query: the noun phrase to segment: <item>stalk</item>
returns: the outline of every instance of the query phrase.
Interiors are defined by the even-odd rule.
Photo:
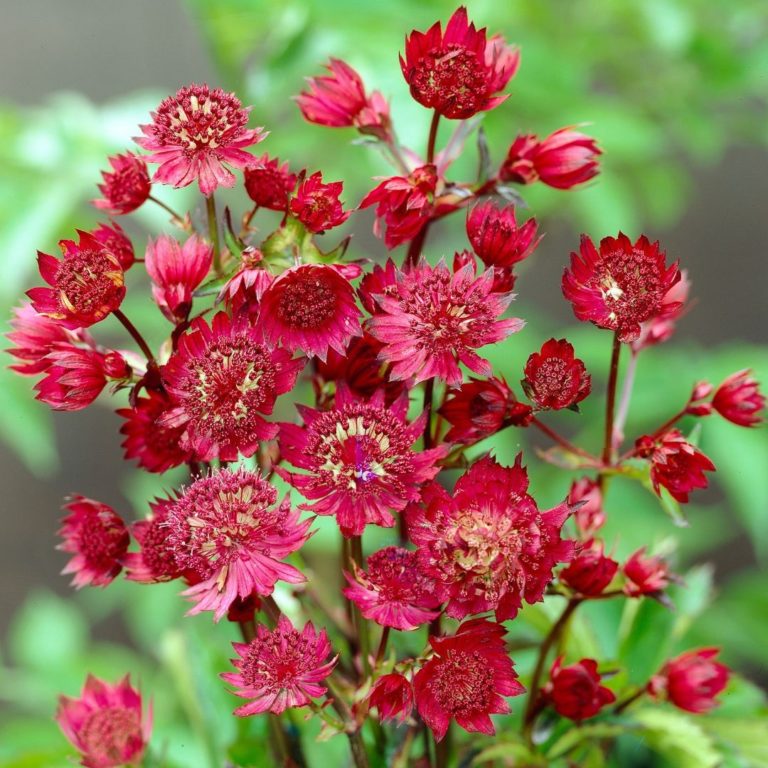
[[[213,248],[213,268],[216,275],[220,277],[222,273],[221,266],[221,253],[215,198],[213,192],[206,200],[206,205],[209,235]]]
[[[141,334],[133,324],[120,309],[115,309],[113,314],[125,328],[137,344],[146,358],[150,366],[156,366],[156,360],[149,346]]]

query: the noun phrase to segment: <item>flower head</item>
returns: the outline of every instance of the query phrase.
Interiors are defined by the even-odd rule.
[[[62,542],[57,548],[73,555],[62,573],[73,575],[72,585],[79,589],[84,586],[107,586],[122,570],[121,561],[128,548],[130,540],[129,532],[122,518],[109,506],[80,495],[73,495],[63,507],[68,513],[64,518],[59,532]]]
[[[648,686],[649,693],[656,698],[665,698],[680,709],[697,714],[707,713],[718,705],[716,698],[727,686],[730,674],[728,667],[714,660],[720,649],[716,648],[704,648],[688,651],[667,662],[661,672],[653,677]]]
[[[178,496],[168,511],[166,522],[169,546],[173,549],[177,568],[181,571],[190,571],[197,576],[196,583],[184,593],[196,602],[189,615],[212,609],[216,622],[225,614],[235,599],[248,597],[254,592],[262,596],[270,595],[278,579],[294,584],[304,581],[302,573],[282,560],[301,547],[307,539],[311,519],[300,521],[298,511],[291,509],[287,500],[276,506],[277,490],[256,473],[241,469],[235,472],[223,471],[197,479]]]
[[[759,383],[750,375],[751,371],[747,369],[736,372],[728,377],[717,389],[712,401],[713,408],[723,417],[734,424],[747,427],[755,426],[762,421],[762,412],[765,407],[766,399],[759,389]]]
[[[315,172],[300,183],[295,194],[290,200],[289,211],[294,216],[312,233],[319,234],[342,224],[350,216],[350,211],[344,211],[340,198],[343,188],[343,182],[323,183],[321,172]]]
[[[580,539],[591,539],[595,532],[599,530],[605,523],[606,519],[602,503],[602,492],[598,483],[590,478],[584,477],[572,483],[568,498],[568,502],[574,509],[573,517]]]
[[[231,319],[222,311],[214,317],[210,327],[201,317],[192,322],[191,329],[180,338],[178,348],[161,370],[161,375],[174,406],[159,423],[168,427],[186,427],[180,443],[183,450],[191,450],[199,460],[206,461],[216,457],[226,461],[235,460],[240,452],[244,456],[254,455],[260,441],[275,438],[277,427],[267,423],[261,414],[271,414],[277,396],[292,389],[302,364],[301,360],[292,360],[287,351],[265,345],[258,331],[243,317]]]
[[[320,515],[335,515],[342,532],[347,537],[361,534],[368,523],[389,527],[396,523],[391,513],[403,510],[407,503],[418,498],[420,485],[433,478],[440,469],[435,463],[447,453],[447,446],[416,452],[412,447],[423,431],[424,416],[409,424],[407,420],[408,397],[404,394],[387,408],[383,391],[379,390],[368,401],[356,397],[344,385],[337,388],[334,407],[324,412],[300,407],[305,425],[281,424],[279,438],[280,450],[286,461],[307,472],[302,474],[276,467],[276,472],[313,502],[305,507]]]
[[[631,597],[639,597],[645,595],[659,598],[670,581],[670,574],[668,565],[662,558],[645,555],[646,548],[644,547],[632,554],[623,567],[625,582],[623,589],[624,593]]]
[[[540,512],[533,498],[527,493],[528,478],[519,455],[513,467],[503,467],[490,457],[479,459],[458,481],[452,496],[435,482],[423,490],[423,505],[411,504],[406,513],[410,538],[417,545],[420,565],[425,574],[433,578],[448,601],[445,611],[448,616],[460,619],[473,614],[494,610],[498,621],[514,618],[524,601],[532,604],[541,600],[556,563],[570,560],[573,550],[573,542],[561,539],[561,528],[570,511],[566,503],[546,512]]]
[[[131,528],[132,535],[139,546],[139,551],[131,552],[124,556],[122,562],[126,570],[126,579],[140,583],[152,584],[171,580],[185,576],[188,581],[194,581],[194,574],[190,572],[186,573],[176,565],[175,549],[168,537],[168,518],[174,502],[168,499],[157,499],[150,503],[152,514],[146,519],[135,522]]]
[[[514,296],[493,293],[493,277],[490,271],[477,278],[472,264],[468,265],[454,273],[441,261],[435,268],[423,261],[409,271],[398,275],[394,294],[379,297],[380,312],[370,320],[370,333],[384,344],[381,354],[382,359],[392,363],[392,379],[414,379],[416,383],[435,377],[445,380],[451,386],[458,386],[463,381],[459,361],[480,375],[491,375],[491,366],[473,350],[500,341],[523,327],[524,322],[518,318],[498,319]]]
[[[583,361],[575,357],[573,346],[564,339],[557,340],[553,338],[544,343],[540,352],[534,353],[529,357],[525,367],[525,378],[522,383],[524,389],[529,398],[539,409],[554,409],[573,408],[591,392],[591,377],[586,371]]]
[[[135,256],[133,244],[120,225],[115,222],[110,222],[110,225],[102,224],[90,233],[97,242],[116,257],[125,272],[135,263]]]
[[[151,712],[143,716],[141,694],[132,687],[128,675],[113,685],[89,675],[78,700],[61,695],[55,719],[65,736],[81,754],[81,765],[87,768],[119,768],[126,765],[135,766],[140,763],[151,734]]]
[[[444,33],[440,22],[436,22],[426,33],[412,31],[405,44],[405,57],[400,57],[401,68],[414,99],[425,107],[433,109],[445,117],[453,119],[466,119],[480,111],[490,110],[505,100],[506,96],[495,95],[505,87],[519,66],[519,51],[505,44],[500,35],[487,40],[485,28],[478,30],[469,22],[466,9],[462,6],[455,11],[449,20]]]
[[[611,582],[617,572],[619,564],[614,560],[604,555],[602,543],[593,541],[587,543],[576,555],[566,568],[561,571],[559,575],[560,580],[579,594],[592,597],[602,594]]]
[[[556,712],[562,716],[580,722],[595,716],[607,705],[613,702],[617,699],[611,690],[600,684],[602,678],[597,670],[597,662],[592,659],[583,659],[569,666],[562,666],[562,657],[557,657],[550,671],[550,681],[544,689],[544,694],[551,702]]]
[[[368,705],[378,709],[380,719],[384,722],[397,719],[402,724],[411,714],[414,704],[414,694],[412,685],[404,676],[398,673],[391,673],[379,677],[373,686],[368,698]]]
[[[209,86],[192,84],[184,87],[162,101],[155,112],[151,113],[152,123],[140,126],[145,136],[135,139],[137,144],[151,153],[145,160],[159,164],[152,181],[183,188],[196,180],[203,195],[210,196],[219,186],[232,187],[235,183],[235,176],[224,165],[243,168],[253,161],[253,156],[243,149],[261,141],[266,135],[262,128],[247,129],[248,112],[234,94],[218,88],[211,90]]]
[[[537,231],[537,221],[531,217],[521,227],[517,223],[514,206],[508,205],[500,209],[490,200],[473,207],[468,214],[466,224],[468,238],[476,254],[487,267],[502,267],[509,268],[529,257],[541,239],[536,237]]]
[[[300,633],[285,616],[281,616],[275,629],[270,631],[264,624],[257,626],[256,635],[249,643],[232,643],[239,657],[231,661],[238,671],[234,673],[224,673],[220,676],[235,688],[233,694],[252,701],[237,708],[234,713],[241,717],[268,712],[279,714],[289,708],[306,706],[311,699],[323,696],[327,690],[321,683],[331,672],[336,663],[336,658],[326,661],[332,649],[325,630],[317,632],[310,621]]]
[[[151,185],[146,164],[143,158],[137,156],[128,151],[108,158],[113,172],[102,171],[103,183],[97,186],[104,197],[91,201],[95,207],[103,210],[112,215],[124,215],[130,213],[140,207],[150,195]]]
[[[231,309],[233,314],[247,314],[256,318],[258,314],[259,303],[263,294],[276,277],[265,266],[263,252],[258,248],[248,246],[240,253],[240,264],[236,270],[223,286],[218,297],[218,301],[223,301]]]
[[[244,179],[246,192],[256,205],[275,211],[283,211],[287,209],[289,196],[296,185],[297,175],[290,172],[288,163],[280,164],[279,159],[264,154],[250,163],[244,170]]]
[[[669,300],[669,291],[680,279],[680,272],[676,262],[667,268],[665,252],[660,250],[658,242],[652,244],[643,235],[634,244],[621,232],[617,238],[607,237],[600,241],[599,252],[587,236],[582,236],[580,254],[572,253],[570,269],[565,270],[562,281],[564,297],[572,303],[574,313],[579,320],[591,322],[599,327],[617,332],[621,341],[627,343],[634,341],[640,336],[642,323],[652,318],[663,318],[679,308],[679,302]]]
[[[493,735],[495,731],[489,715],[509,713],[510,709],[504,697],[518,695],[524,692],[523,686],[517,681],[513,663],[508,655],[503,638],[505,630],[502,625],[483,619],[476,619],[462,623],[454,636],[429,637],[434,654],[415,675],[414,686],[417,710],[438,741],[444,737],[451,720],[455,719],[458,725],[468,731]]]

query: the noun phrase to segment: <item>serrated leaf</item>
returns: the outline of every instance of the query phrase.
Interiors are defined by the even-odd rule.
[[[656,708],[640,710],[634,713],[633,720],[641,726],[645,738],[649,746],[664,757],[676,768],[714,768],[719,764],[721,757],[711,736],[706,733],[702,727],[689,716],[673,710]]]

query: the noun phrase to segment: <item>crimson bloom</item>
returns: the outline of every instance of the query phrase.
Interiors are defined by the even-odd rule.
[[[194,290],[203,282],[211,267],[213,256],[213,248],[205,240],[194,234],[187,239],[183,246],[171,236],[161,234],[156,240],[148,242],[145,259],[145,265],[152,282],[152,296],[165,317],[173,323],[183,322],[189,314],[192,304]]]
[[[646,548],[644,547],[632,554],[623,567],[625,582],[623,590],[629,597],[639,597],[644,595],[659,598],[670,581],[670,575],[668,565],[662,558],[645,555]]]
[[[587,543],[576,555],[566,568],[559,573],[559,580],[578,593],[590,597],[594,597],[603,593],[613,579],[618,569],[618,563],[612,559],[604,555],[602,543],[592,541]]]
[[[627,343],[635,341],[640,335],[642,323],[652,318],[662,319],[678,309],[680,302],[669,299],[669,291],[680,279],[681,274],[676,262],[667,268],[665,252],[660,250],[658,241],[652,244],[642,235],[634,244],[621,232],[616,238],[607,237],[600,241],[599,252],[586,234],[581,237],[580,254],[572,253],[570,269],[564,271],[562,285],[564,297],[572,303],[574,313],[579,320],[591,322],[597,326],[617,332],[621,341]]]
[[[140,207],[150,195],[151,187],[147,166],[143,158],[137,156],[129,151],[108,158],[113,172],[102,171],[103,183],[97,186],[104,197],[91,201],[95,207],[103,210],[112,215],[124,215],[130,213]]]
[[[342,204],[339,198],[343,189],[343,182],[323,183],[321,172],[315,172],[300,183],[295,195],[290,201],[289,211],[311,232],[317,234],[341,225],[349,216],[351,212],[343,210]]]
[[[121,517],[109,506],[80,495],[73,495],[63,507],[67,512],[59,532],[62,542],[57,548],[73,555],[62,574],[74,574],[72,585],[79,589],[84,586],[106,586],[122,571],[121,560],[127,551],[130,541],[129,532]]]
[[[542,600],[547,585],[552,579],[552,570],[557,563],[570,560],[573,552],[573,542],[561,539],[561,526],[571,511],[566,503],[546,512],[540,512],[533,498],[527,493],[528,479],[519,454],[513,467],[502,467],[491,456],[480,459],[458,480],[452,497],[437,483],[428,484],[422,493],[423,503],[410,505],[406,512],[410,539],[417,545],[420,565],[424,573],[433,578],[448,601],[445,611],[448,616],[459,619],[482,612],[495,611],[497,622],[515,618],[524,600],[531,604]]]
[[[182,88],[162,101],[155,112],[151,113],[152,123],[140,127],[145,136],[134,139],[137,144],[151,153],[145,160],[159,164],[152,181],[183,188],[196,180],[203,195],[210,196],[219,186],[232,187],[235,183],[235,176],[225,167],[225,163],[237,168],[243,168],[253,161],[253,156],[243,149],[261,141],[266,135],[262,128],[247,129],[248,112],[233,93],[228,93],[219,88],[211,90],[208,85],[191,84]]]
[[[232,643],[239,658],[231,660],[238,672],[221,674],[222,678],[233,686],[235,695],[252,700],[234,710],[234,714],[242,717],[268,712],[279,714],[290,708],[307,706],[311,699],[323,696],[327,690],[321,683],[330,674],[336,663],[336,658],[326,661],[332,649],[325,630],[316,632],[312,623],[308,622],[300,633],[285,616],[281,615],[275,629],[270,631],[264,624],[257,625],[256,636],[248,643]]]
[[[119,768],[126,765],[137,766],[141,761],[151,734],[151,711],[145,716],[142,712],[142,702],[140,693],[132,687],[128,675],[113,685],[89,675],[78,700],[61,695],[55,719],[65,736],[81,754],[81,765],[87,768]]]
[[[468,214],[466,224],[468,238],[475,252],[487,267],[502,267],[509,268],[529,257],[541,239],[536,237],[537,231],[537,221],[532,217],[519,227],[517,223],[514,206],[498,207],[490,200],[473,207]]]
[[[413,30],[405,43],[405,57],[400,57],[401,68],[414,100],[450,119],[466,119],[480,111],[490,110],[505,100],[506,96],[497,95],[515,74],[519,65],[519,51],[506,45],[499,35],[487,41],[485,28],[478,30],[469,22],[466,9],[462,6],[455,11],[449,20],[444,33],[438,21],[424,33]]]
[[[597,662],[592,659],[583,659],[569,666],[562,666],[562,657],[557,657],[550,671],[550,681],[544,689],[544,694],[551,702],[556,712],[562,716],[580,722],[595,716],[602,709],[616,700],[614,693],[606,687],[601,685],[601,677],[597,670]]]
[[[282,340],[283,345],[290,353],[300,348],[308,356],[325,360],[330,348],[340,354],[344,354],[349,341],[362,333],[360,323],[361,313],[356,304],[354,290],[349,282],[334,265],[318,264],[302,264],[287,270],[271,283],[262,295],[260,321],[267,343],[276,344]]]
[[[534,353],[529,357],[525,367],[525,377],[521,384],[529,398],[541,409],[556,409],[571,408],[588,396],[591,390],[591,377],[586,371],[583,361],[575,357],[573,346],[564,339],[557,340],[553,338],[544,343],[540,352]]]
[[[714,660],[719,652],[719,648],[711,647],[688,651],[667,662],[659,674],[653,677],[648,686],[649,693],[656,698],[665,698],[680,709],[697,714],[707,713],[718,705],[716,698],[727,686],[730,674],[728,667]]]
[[[728,377],[717,389],[712,401],[713,408],[723,417],[734,424],[747,427],[755,426],[762,421],[762,412],[765,407],[766,398],[759,390],[759,383],[752,377],[749,368],[737,372]]]
[[[236,270],[223,286],[219,294],[218,301],[224,301],[234,314],[245,313],[257,317],[259,304],[264,293],[276,277],[265,267],[263,254],[260,249],[248,246],[240,254],[240,264]]]
[[[89,233],[78,231],[79,241],[63,240],[59,242],[64,258],[60,260],[38,251],[38,264],[41,276],[50,287],[35,287],[27,292],[36,311],[53,319],[70,329],[88,327],[102,320],[120,307],[125,294],[124,272],[117,257],[100,243]]]
[[[398,673],[391,673],[379,677],[373,686],[368,698],[369,706],[378,708],[380,719],[384,722],[397,719],[401,724],[410,716],[414,705],[414,694],[412,685],[404,676]]]
[[[152,514],[147,519],[136,521],[131,528],[132,535],[139,546],[139,551],[126,554],[121,562],[126,570],[126,579],[140,583],[151,584],[168,581],[185,576],[191,576],[190,581],[194,581],[194,574],[190,573],[186,574],[178,567],[174,556],[175,549],[168,536],[169,515],[173,506],[173,501],[168,499],[156,499],[150,503]]]
[[[364,617],[382,626],[394,628],[401,631],[413,630],[437,617],[441,599],[435,594],[434,583],[419,570],[417,553],[398,547],[389,546],[367,557],[368,572],[354,566],[354,576],[344,573],[349,585],[343,589],[344,595],[357,605]]]
[[[382,296],[378,299],[381,311],[370,320],[370,333],[384,343],[381,359],[392,363],[391,377],[396,380],[413,379],[415,383],[436,377],[455,387],[462,382],[462,374],[457,362],[462,363],[475,373],[490,376],[492,366],[475,352],[476,348],[497,342],[522,328],[525,322],[518,318],[498,319],[514,296],[493,293],[493,274],[489,271],[476,278],[474,266],[469,264],[456,272],[451,272],[442,260],[435,268],[423,261],[407,272],[398,274],[394,295]]]
[[[212,609],[215,622],[222,618],[237,597],[243,599],[255,593],[264,597],[271,594],[278,579],[293,584],[304,581],[304,577],[296,568],[281,561],[302,546],[307,539],[311,519],[300,521],[298,511],[290,508],[287,498],[276,507],[277,490],[256,473],[241,469],[235,472],[224,471],[198,478],[171,504],[166,520],[168,543],[173,550],[177,569],[194,573],[196,583],[183,593],[196,601],[189,615]]]
[[[389,527],[395,525],[392,513],[403,510],[407,503],[418,499],[420,485],[436,476],[439,470],[436,462],[447,454],[447,445],[417,452],[411,448],[423,432],[425,415],[411,423],[407,422],[408,398],[405,393],[386,408],[384,392],[379,390],[368,400],[357,398],[341,382],[337,389],[334,407],[324,412],[301,406],[299,410],[304,420],[304,426],[286,423],[280,425],[279,444],[283,459],[306,472],[302,474],[275,467],[276,472],[314,503],[302,506],[320,515],[335,515],[342,534],[348,537],[360,535],[368,523]]]
[[[264,154],[250,163],[244,170],[244,176],[245,188],[248,195],[255,204],[261,207],[277,211],[283,211],[287,209],[289,196],[295,187],[297,178],[296,174],[290,172],[288,163],[280,164],[279,159]]]
[[[606,518],[603,508],[602,492],[598,483],[590,478],[584,477],[572,483],[567,502],[574,508],[573,519],[581,539],[589,539],[605,524]]]
[[[438,741],[442,740],[453,718],[464,730],[492,735],[496,732],[489,715],[509,713],[510,709],[504,697],[520,695],[525,690],[517,680],[512,660],[509,658],[503,638],[505,631],[502,625],[483,619],[476,619],[462,623],[454,636],[429,637],[434,654],[415,675],[414,686],[417,710]]]
[[[160,421],[161,425],[169,428],[186,427],[179,444],[183,450],[193,451],[197,460],[208,461],[216,457],[226,461],[235,460],[240,452],[243,456],[252,456],[261,441],[275,438],[277,427],[266,422],[262,415],[272,413],[276,397],[292,389],[303,364],[301,360],[292,360],[288,352],[264,344],[258,331],[243,316],[231,319],[223,311],[214,316],[211,327],[201,317],[194,320],[189,331],[179,338],[178,348],[161,370],[161,375],[174,406]]]
[[[116,257],[125,272],[135,263],[135,256],[133,244],[120,225],[115,222],[110,222],[110,225],[102,224],[90,233],[102,246]]]

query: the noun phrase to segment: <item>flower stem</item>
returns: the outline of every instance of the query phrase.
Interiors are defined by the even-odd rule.
[[[643,687],[622,701],[616,704],[613,710],[613,714],[620,714],[633,703],[643,696],[646,691],[647,690]]]
[[[375,665],[378,666],[384,658],[390,633],[390,627],[388,626],[383,627],[383,628],[375,659]]]
[[[613,441],[613,429],[618,372],[621,344],[617,333],[614,333],[609,375],[607,389],[606,408],[605,427],[602,458],[604,465],[610,466],[613,453],[612,449]]]
[[[431,422],[433,402],[434,382],[434,378],[430,378],[425,382],[423,406],[423,412],[425,415],[425,421],[423,437],[424,449],[426,450],[432,448],[432,437]]]
[[[430,164],[434,162],[435,150],[438,128],[440,120],[440,114],[436,109],[433,113],[430,128],[427,147],[427,163]]]
[[[366,677],[371,676],[370,651],[370,638],[368,634],[368,625],[354,601],[352,607],[354,623],[357,631],[360,652],[363,670]],[[355,536],[350,539],[350,558],[358,567],[363,568],[362,536]]]
[[[115,309],[113,314],[125,328],[137,344],[151,366],[156,366],[156,360],[149,346],[141,334],[127,317],[120,309]]]
[[[213,192],[206,200],[207,217],[208,221],[209,237],[213,246],[213,268],[216,275],[221,277],[221,255],[219,233],[216,211],[216,204]]]
[[[569,452],[591,460],[595,461],[596,457],[575,445],[551,428],[542,422],[536,417],[531,418],[531,424],[535,426],[542,432],[552,439],[556,443]]]
[[[179,214],[168,205],[161,200],[150,194],[147,198],[162,208],[171,215],[174,221],[181,226],[183,224],[184,220]]]
[[[345,731],[350,744],[350,748],[355,768],[369,768],[369,763],[363,740],[353,715],[341,692],[336,673],[332,672],[325,681],[329,691],[332,695],[331,704],[341,717],[345,726]]]
[[[405,264],[408,265],[415,265],[418,261],[420,255],[423,249],[424,243],[426,239],[431,222],[429,219],[410,242],[406,257]]]
[[[622,386],[622,391],[613,429],[612,441],[612,450],[615,454],[620,449],[624,436],[624,430],[629,410],[633,389],[639,354],[632,350],[626,369]]]

